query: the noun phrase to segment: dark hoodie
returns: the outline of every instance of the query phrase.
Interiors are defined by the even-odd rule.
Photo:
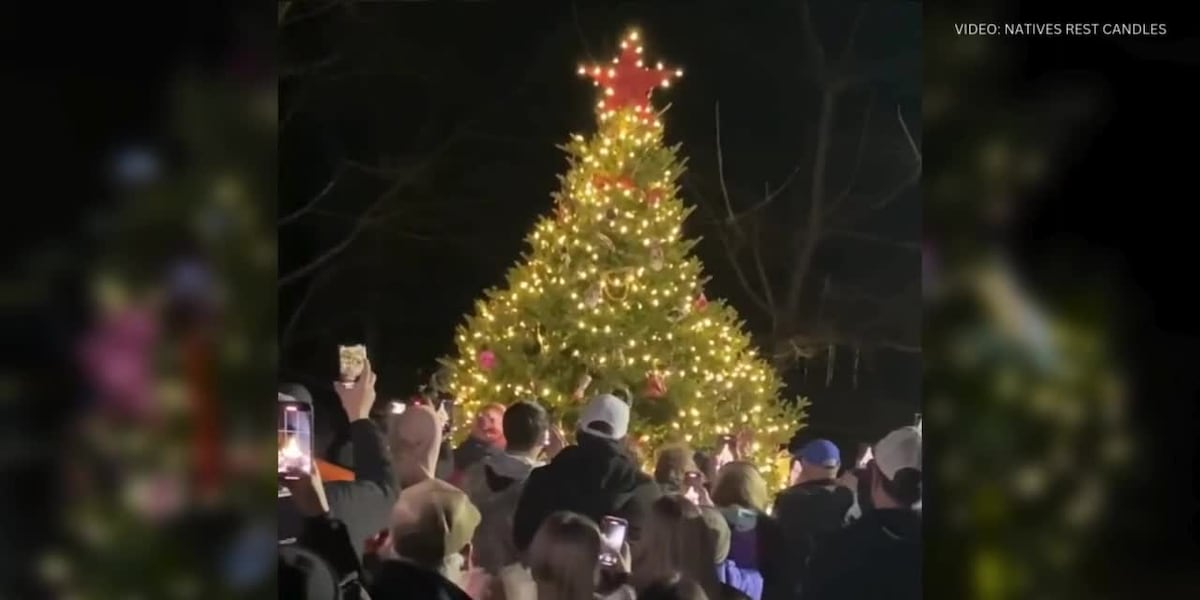
[[[484,440],[482,440],[472,435],[454,450],[455,468],[463,472],[489,456],[501,452],[500,448]]]
[[[399,560],[389,560],[383,562],[375,577],[370,589],[371,597],[377,599],[408,598],[424,600],[472,600],[463,590],[437,572],[423,567]]]
[[[554,512],[566,510],[585,515],[598,523],[606,514],[629,520],[627,539],[638,540],[643,517],[649,512],[651,504],[661,496],[659,488],[647,474],[641,472],[637,464],[625,454],[620,443],[580,433],[577,445],[565,448],[548,465],[533,470],[526,482],[514,516],[513,535],[517,551],[525,552],[541,523]]]
[[[782,563],[798,567],[784,572],[767,586],[769,592],[763,596],[768,600],[795,597],[798,591],[805,587],[802,578],[803,569],[814,552],[825,539],[842,528],[846,514],[853,503],[855,493],[831,479],[804,482],[793,486],[780,493],[776,500],[773,514],[783,535],[786,556]]]
[[[827,540],[816,552],[809,565],[805,596],[814,600],[916,600],[922,597],[922,544],[920,513],[911,510],[891,509],[876,509],[866,513],[858,520]]]

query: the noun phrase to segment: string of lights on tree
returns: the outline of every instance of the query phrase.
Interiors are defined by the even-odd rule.
[[[744,458],[755,462],[776,485],[782,484],[788,473],[779,467],[779,450],[801,424],[806,401],[780,402],[780,378],[752,345],[732,307],[706,297],[701,263],[690,253],[697,241],[683,238],[683,223],[692,210],[679,199],[676,181],[684,170],[675,147],[665,146],[662,114],[651,105],[651,92],[682,77],[682,70],[645,64],[642,38],[633,30],[623,38],[619,55],[608,64],[582,65],[578,71],[602,91],[596,105],[598,130],[590,136],[573,135],[564,147],[571,167],[561,181],[553,213],[539,220],[527,238],[529,250],[507,274],[507,287],[488,290],[456,334],[457,357],[446,360],[448,387],[469,416],[488,403],[536,399],[569,427],[585,399],[598,393],[616,393],[633,404],[630,439],[647,459],[664,443],[682,441],[701,447],[712,446],[719,435],[735,435]],[[460,436],[470,419],[460,419]]]

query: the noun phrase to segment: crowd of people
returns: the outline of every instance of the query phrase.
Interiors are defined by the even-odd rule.
[[[843,465],[837,445],[816,439],[796,451],[792,485],[771,499],[766,481],[754,465],[736,460],[722,465],[682,444],[659,450],[653,474],[645,473],[625,442],[630,422],[630,407],[616,396],[598,395],[583,408],[571,445],[536,401],[488,407],[474,421],[470,440],[453,450],[444,435],[447,415],[431,405],[413,405],[379,424],[370,417],[375,400],[375,376],[368,365],[358,384],[335,387],[350,423],[349,450],[337,454],[341,464],[319,459],[316,468],[284,478],[280,510],[279,597],[292,599],[569,600],[741,599],[770,600],[911,599],[921,595],[921,431],[913,426],[894,430],[872,447],[873,460],[861,465]],[[288,397],[312,399],[301,386],[287,385]]]

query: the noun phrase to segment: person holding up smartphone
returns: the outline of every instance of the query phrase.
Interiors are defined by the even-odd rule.
[[[323,481],[323,489],[332,517],[343,522],[355,548],[359,549],[386,524],[398,492],[393,475],[391,461],[379,428],[370,418],[376,396],[375,391],[377,378],[369,360],[364,359],[362,370],[353,386],[348,386],[341,380],[334,382],[332,386],[350,423],[349,430],[353,456],[353,479],[342,481]],[[284,387],[294,394],[300,394],[303,386],[291,384]]]

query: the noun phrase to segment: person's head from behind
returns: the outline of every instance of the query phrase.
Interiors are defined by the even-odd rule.
[[[610,441],[621,441],[626,437],[630,419],[630,408],[626,402],[615,396],[608,394],[603,394],[592,398],[581,413],[576,434],[577,439],[582,443],[589,437]]]
[[[672,444],[664,446],[660,449],[657,456],[654,474],[654,479],[665,491],[678,493],[684,491],[686,477],[689,472],[701,473],[695,462],[693,449],[684,444]]]
[[[477,416],[473,425],[472,436],[491,445],[504,446],[506,437],[503,430],[503,425],[506,408],[500,404],[488,404],[481,409]]]
[[[798,456],[801,468],[797,478],[799,482],[831,480],[836,478],[841,464],[839,448],[832,442],[824,439],[818,439],[810,442],[801,448]]]
[[[537,531],[528,550],[526,561],[538,588],[538,597],[568,600],[591,600],[596,587],[601,547],[601,535],[597,525],[585,516],[564,511],[552,514],[542,524]]]
[[[546,440],[546,436],[549,429],[549,421],[546,411],[537,403],[526,401],[520,401],[508,407],[503,416],[503,434],[507,444],[506,451],[513,454],[536,456],[541,450]]]
[[[437,571],[455,582],[465,567],[469,567],[470,543],[481,520],[480,513],[463,492],[450,484],[434,479],[427,479],[401,491],[392,512],[390,532],[393,553],[419,566]]]
[[[654,502],[646,516],[640,541],[634,548],[633,567],[633,581],[639,589],[655,581],[680,573],[699,582],[706,590],[712,590],[717,584],[715,564],[721,561],[717,559],[719,541],[714,531],[705,520],[700,509],[688,499],[680,495],[666,495]],[[728,538],[727,534],[724,551],[728,553]]]
[[[639,591],[637,596],[639,600],[709,600],[709,596],[705,593],[703,588],[695,581],[682,576],[677,573],[670,576],[652,582]]]
[[[766,482],[755,466],[749,462],[735,461],[724,466],[718,473],[712,491],[712,501],[718,507],[736,507],[761,512],[766,510],[769,498]]]
[[[278,597],[302,600],[313,600],[336,597],[338,586],[338,575],[329,563],[318,554],[307,548],[290,544],[280,547],[277,558],[277,583]]]
[[[696,451],[693,455],[693,460],[697,466],[698,470],[702,473],[707,487],[711,488],[711,484],[715,481],[716,475],[716,462],[711,454],[700,451]]]
[[[909,426],[892,431],[875,446],[870,485],[872,506],[879,509],[914,509],[921,502],[922,496],[921,467],[922,459],[922,436],[919,429]]]
[[[439,418],[431,407],[424,405],[411,405],[402,414],[390,415],[388,423],[388,432],[389,444],[393,458],[393,465],[398,481],[402,487],[407,487],[426,479],[434,477],[438,458],[438,454],[442,441],[442,429]]]

